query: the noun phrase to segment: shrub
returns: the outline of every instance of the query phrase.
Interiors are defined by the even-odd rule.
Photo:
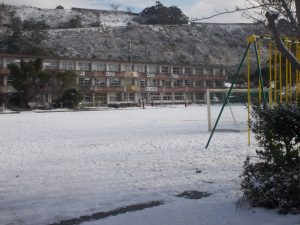
[[[300,134],[300,107],[295,104],[283,104],[272,107],[267,106],[263,107],[257,104],[252,106],[252,119],[251,130],[255,133],[255,137],[261,149],[255,151],[260,161],[251,164],[249,158],[245,161],[244,170],[241,176],[242,178],[241,188],[244,194],[244,198],[250,201],[253,206],[260,206],[270,208],[278,208],[283,212],[287,212],[300,210],[300,173],[299,168]]]
[[[65,90],[62,96],[61,101],[64,107],[71,108],[76,108],[78,105],[83,99],[83,98],[82,94],[80,90],[74,88],[70,88],[70,89]]]
[[[76,17],[72,18],[66,23],[65,27],[68,28],[81,28],[83,27],[82,22],[82,21],[81,17],[77,15]]]
[[[187,24],[189,20],[189,18],[182,13],[181,9],[175,6],[167,7],[165,7],[161,2],[157,1],[155,6],[153,6],[146,8],[140,13],[140,17],[137,19],[139,23],[146,24]]]

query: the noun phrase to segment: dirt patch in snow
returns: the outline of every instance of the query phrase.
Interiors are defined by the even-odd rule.
[[[175,196],[178,197],[183,197],[183,198],[196,200],[200,199],[204,197],[207,197],[211,195],[212,194],[207,192],[191,191],[185,191],[182,193]]]
[[[61,221],[57,223],[49,224],[52,225],[77,225],[85,222],[97,220],[106,218],[111,216],[115,216],[121,214],[125,214],[123,213],[138,211],[143,210],[147,208],[150,208],[162,205],[165,202],[161,201],[153,201],[151,202],[143,203],[132,205],[127,206],[115,209],[115,210],[105,212],[101,212],[95,213],[91,215],[86,215],[75,218],[70,219]]]

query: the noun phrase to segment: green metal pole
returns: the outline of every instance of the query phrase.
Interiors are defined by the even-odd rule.
[[[255,40],[254,43],[254,47],[256,56],[257,64],[259,72],[259,78],[261,85],[261,91],[263,99],[264,106],[266,103],[266,99],[263,87],[263,81],[262,76],[261,67],[260,63],[257,49],[257,44]]]
[[[234,85],[236,81],[236,79],[239,73],[246,56],[250,47],[251,43],[252,42],[249,42],[243,57],[240,63],[236,73],[235,74],[232,81],[231,86],[228,92],[227,93],[226,97],[223,103],[221,110],[215,123],[212,131],[211,132],[210,136],[206,145],[205,149],[207,149],[209,145],[214,133],[219,121],[224,109],[225,105],[226,105],[232,90]]]

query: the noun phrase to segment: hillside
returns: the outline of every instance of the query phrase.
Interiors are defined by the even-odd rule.
[[[0,52],[26,53],[29,48],[37,45],[49,50],[49,54],[63,57],[90,58],[118,60],[129,60],[131,52],[133,60],[137,62],[170,63],[209,64],[231,66],[239,62],[246,44],[247,36],[254,34],[258,34],[265,33],[266,28],[262,25],[254,24],[210,24],[180,25],[140,25],[134,22],[134,18],[138,16],[138,14],[123,12],[81,9],[73,9],[69,10],[61,9],[42,9],[30,7],[2,6],[0,11],[1,19]],[[17,21],[20,27],[19,35],[16,31],[15,21]],[[42,31],[34,29],[40,24],[44,25]],[[131,51],[129,49],[129,41],[131,41]],[[12,49],[13,44],[17,47]],[[38,36],[41,40],[37,42]]]

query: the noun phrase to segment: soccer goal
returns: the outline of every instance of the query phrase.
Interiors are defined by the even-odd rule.
[[[219,121],[216,131],[230,131],[239,132],[243,131],[246,132],[248,128],[247,123],[247,108],[246,104],[247,89],[232,89],[231,96],[229,96],[226,106],[224,108],[222,116]],[[207,112],[208,130],[212,132],[212,127],[216,121],[226,94],[228,91],[228,89],[207,89],[206,95],[207,101]]]

